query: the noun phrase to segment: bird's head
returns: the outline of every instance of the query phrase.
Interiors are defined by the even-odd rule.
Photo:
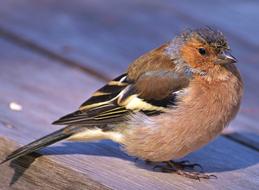
[[[208,27],[199,29],[191,30],[184,32],[171,42],[178,43],[177,50],[177,57],[172,57],[176,62],[183,63],[195,71],[202,73],[210,73],[214,71],[214,70],[218,70],[222,67],[226,67],[226,65],[234,63],[238,61],[229,53],[230,49],[224,36],[220,31]]]

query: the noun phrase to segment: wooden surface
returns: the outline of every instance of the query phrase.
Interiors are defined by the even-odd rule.
[[[166,174],[152,171],[150,167],[139,161],[135,163],[134,159],[122,152],[117,144],[107,141],[84,143],[69,143],[65,142],[54,145],[39,152],[45,156],[35,159],[39,154],[15,161],[9,165],[0,166],[0,189],[115,189],[259,189],[259,128],[258,123],[259,113],[258,88],[259,76],[257,72],[259,68],[258,59],[259,38],[257,34],[258,24],[249,20],[259,14],[256,1],[247,2],[239,1],[221,1],[217,3],[199,0],[194,6],[187,1],[125,1],[92,1],[88,0],[62,1],[44,0],[38,1],[26,0],[16,1],[0,1],[0,146],[0,159],[19,146],[57,129],[57,126],[50,126],[51,122],[66,113],[73,111],[97,88],[110,78],[114,77],[125,69],[130,62],[145,52],[169,40],[176,34],[185,28],[211,24],[215,25],[225,32],[233,49],[233,53],[239,60],[238,66],[245,81],[245,95],[240,113],[228,129],[224,133],[226,134],[199,151],[189,155],[187,159],[202,164],[206,172],[216,174],[219,179],[200,182],[188,179],[173,174]],[[14,111],[9,108],[9,102],[16,102],[22,105],[22,111]]]
[[[136,0],[120,2],[120,1],[111,0],[107,4],[106,1],[85,1],[81,0],[69,1],[65,1],[61,4],[59,1],[45,0],[35,2],[31,0],[12,1],[1,2],[0,11],[0,33],[19,44],[32,50],[74,67],[84,70],[100,79],[105,80],[112,78],[126,69],[128,64],[143,53],[169,40],[176,34],[185,28],[209,25],[215,25],[225,32],[235,55],[239,61],[238,65],[245,82],[245,94],[240,114],[227,131],[231,137],[243,143],[248,144],[259,150],[259,127],[257,127],[259,112],[259,101],[255,101],[259,95],[259,91],[254,88],[259,82],[259,74],[250,74],[259,69],[258,58],[258,47],[249,40],[253,35],[255,44],[259,44],[259,40],[254,31],[259,28],[259,24],[248,22],[250,17],[254,16],[259,13],[256,9],[251,9],[251,16],[246,15],[250,12],[245,9],[243,10],[239,7],[252,7],[251,3],[241,2],[236,4],[232,2],[227,3],[223,1],[218,5],[218,9],[214,9],[215,3],[212,4],[207,1],[200,1],[193,11],[192,4],[185,1],[178,2],[170,1],[163,2],[146,0],[140,2]],[[199,12],[198,5],[207,14],[203,18]],[[220,11],[223,3],[226,11]],[[35,16],[31,20],[31,15]],[[111,11],[114,9],[118,11]]]

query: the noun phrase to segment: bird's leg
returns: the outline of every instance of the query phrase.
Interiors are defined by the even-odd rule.
[[[152,164],[152,161],[148,160],[145,160],[145,163],[148,165]]]
[[[208,175],[201,172],[203,171],[196,172],[190,171],[187,170],[189,169],[194,170],[195,167],[199,167],[202,171],[202,168],[199,164],[193,164],[188,161],[182,161],[178,162],[172,161],[171,161],[162,162],[166,165],[158,165],[153,168],[160,168],[162,172],[172,173],[173,172],[179,175],[184,176],[189,178],[198,180],[203,179],[208,179],[213,178],[211,177],[218,178],[214,175]]]
[[[174,167],[179,170],[183,170],[188,169],[194,170],[195,168],[195,167],[200,169],[200,172],[204,171],[203,170],[202,166],[199,164],[195,163],[191,163],[187,160],[180,161],[178,162],[170,160],[171,161],[164,162],[166,163],[168,167]]]
[[[134,158],[134,162],[136,162],[140,159],[137,157],[136,157]]]

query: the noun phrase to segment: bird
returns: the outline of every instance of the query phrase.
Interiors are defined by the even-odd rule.
[[[19,148],[4,159],[1,164],[31,153],[62,140],[77,141],[86,141],[108,139],[118,143],[127,154],[143,160],[155,163],[161,163],[160,167],[162,171],[171,172],[193,179],[208,179],[212,176],[201,172],[188,171],[188,169],[198,165],[183,161],[175,161],[201,148],[217,137],[236,115],[239,109],[243,93],[243,82],[239,71],[236,66],[237,59],[231,55],[230,48],[224,34],[217,29],[210,27],[201,27],[203,28],[189,29],[185,30],[163,45],[144,54],[131,63],[126,71],[99,89],[75,111],[53,122],[54,125],[64,125],[65,127]]]

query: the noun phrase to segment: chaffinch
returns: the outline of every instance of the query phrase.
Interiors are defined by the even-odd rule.
[[[79,141],[88,140],[110,139],[121,144],[128,154],[146,160],[154,162],[164,162],[163,170],[170,171],[195,179],[211,177],[205,174],[185,171],[185,167],[193,167],[197,164],[189,164],[185,162],[176,162],[170,160],[181,158],[205,145],[219,134],[225,128],[238,112],[243,91],[242,79],[235,65],[236,59],[229,53],[230,49],[223,34],[218,30],[207,27],[199,29],[185,31],[166,44],[143,55],[133,62],[128,68],[127,72],[114,79],[94,93],[87,101],[82,104],[78,110],[61,118],[52,123],[58,125],[66,125],[66,127],[20,148],[8,156],[2,163],[17,158],[35,151],[43,147],[64,139]]]

